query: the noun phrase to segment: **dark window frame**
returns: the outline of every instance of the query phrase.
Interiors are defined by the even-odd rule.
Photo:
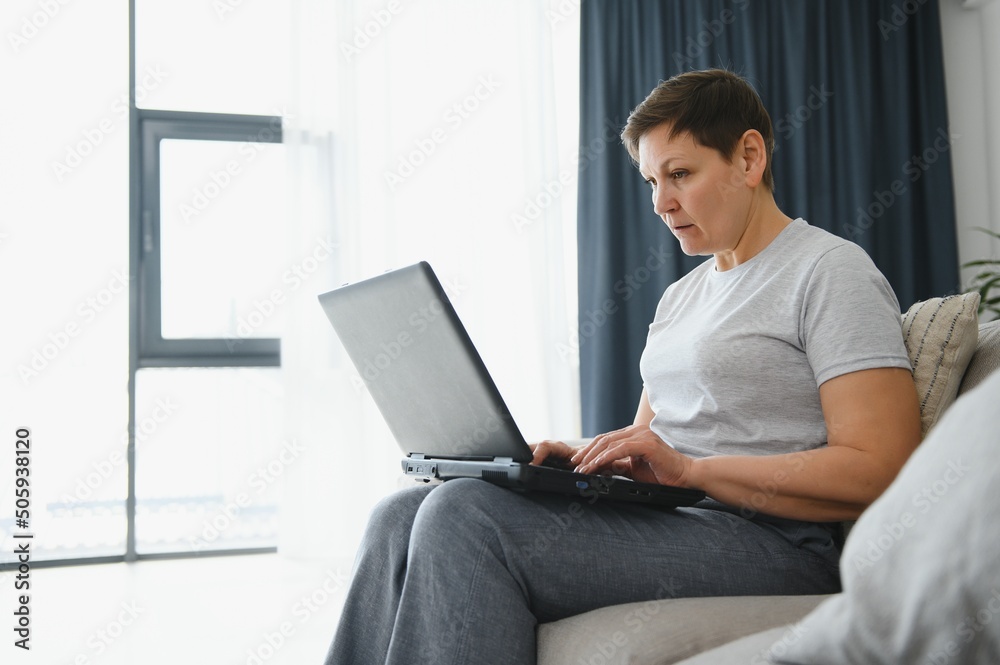
[[[173,139],[265,143],[282,143],[282,117],[149,110],[137,109],[139,138],[140,198],[141,210],[138,229],[132,229],[139,236],[138,306],[139,328],[138,367],[280,367],[280,340],[275,338],[255,338],[239,339],[237,345],[225,338],[183,339],[163,339],[161,325],[161,278],[162,256],[160,250],[160,146],[163,139]]]

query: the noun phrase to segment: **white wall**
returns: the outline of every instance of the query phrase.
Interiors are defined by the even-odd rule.
[[[988,243],[986,235],[971,228],[978,226],[1000,231],[1000,128],[995,120],[1000,116],[1000,3],[996,0],[939,0],[942,25],[944,59],[950,131],[954,136],[952,158],[959,246],[960,263],[982,258],[1000,257],[1000,242]],[[962,285],[968,284],[972,271],[963,271]]]

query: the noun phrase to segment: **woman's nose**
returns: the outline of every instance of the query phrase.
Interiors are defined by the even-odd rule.
[[[654,212],[660,216],[671,213],[677,210],[678,204],[669,187],[658,187],[654,190],[653,199]]]

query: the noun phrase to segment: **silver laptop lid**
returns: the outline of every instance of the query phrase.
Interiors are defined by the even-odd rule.
[[[320,303],[400,447],[409,455],[456,459],[490,459],[501,457],[528,463],[532,455],[479,355],[428,262],[423,262],[329,291],[319,296]]]

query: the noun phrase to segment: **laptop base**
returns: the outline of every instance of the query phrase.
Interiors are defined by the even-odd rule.
[[[581,473],[515,462],[505,459],[489,461],[478,461],[435,459],[416,459],[408,457],[400,461],[405,475],[426,482],[445,481],[457,478],[475,478],[503,487],[519,490],[534,490],[584,498],[593,503],[600,499],[607,499],[654,505],[660,507],[690,506],[706,498],[702,491],[647,483],[640,483],[624,477]]]

